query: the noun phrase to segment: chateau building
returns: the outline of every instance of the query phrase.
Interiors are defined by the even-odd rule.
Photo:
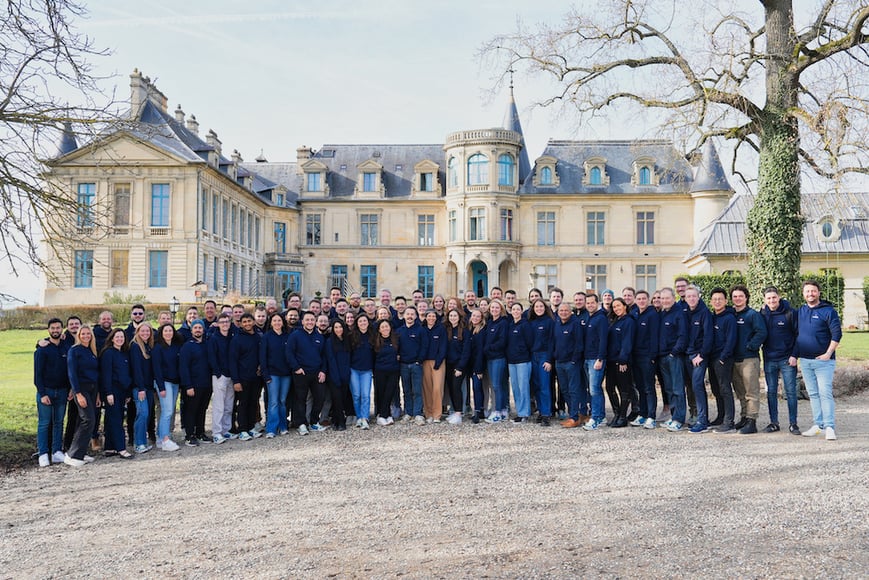
[[[318,150],[299,146],[294,162],[268,162],[263,155],[247,163],[236,150],[227,158],[214,130],[202,137],[195,117],[178,108],[170,114],[167,98],[137,70],[131,76],[130,122],[94,142],[80,146],[67,134],[46,175],[48,186],[77,199],[73,242],[46,247],[55,277],[45,287],[44,304],[100,303],[104,293],[145,294],[149,300],[163,302],[174,296],[184,303],[228,295],[275,296],[290,288],[310,297],[335,285],[373,296],[379,288],[455,295],[469,288],[482,295],[495,285],[525,295],[530,288],[617,289],[627,285],[650,289],[668,285],[678,273],[744,269],[744,219],[751,197],[734,195],[711,140],[688,159],[667,141],[551,141],[531,163],[512,93],[503,127],[454,131],[438,144],[326,144]],[[845,238],[857,215],[832,215],[817,222],[822,233],[830,228]],[[853,260],[866,259],[865,218],[861,241]],[[849,250],[836,248],[835,267],[841,267]],[[830,251],[817,255],[818,268],[830,263]],[[864,197],[852,205],[867,210]]]

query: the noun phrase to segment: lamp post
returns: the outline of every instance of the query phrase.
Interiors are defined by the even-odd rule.
[[[168,305],[171,315],[172,313],[172,321],[174,326],[176,315],[180,308],[180,303],[174,295]]]

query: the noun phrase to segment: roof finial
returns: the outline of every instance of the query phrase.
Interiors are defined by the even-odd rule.
[[[513,97],[514,79],[514,74],[515,70],[511,67],[506,71],[508,72],[510,76],[510,80],[509,85],[511,99]]]

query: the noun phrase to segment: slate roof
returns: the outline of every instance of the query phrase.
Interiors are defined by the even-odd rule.
[[[805,221],[801,251],[805,254],[847,253],[869,253],[869,193],[849,193],[802,193],[801,208]],[[716,219],[701,231],[701,241],[688,256],[745,255],[747,251],[745,242],[746,232],[745,223],[748,212],[754,204],[755,196],[751,194],[740,194],[734,196],[728,205]],[[819,239],[816,221],[828,215],[839,221],[841,233],[838,239],[830,241]]]
[[[719,157],[711,139],[707,139],[703,146],[701,158],[691,188],[691,192],[726,190],[732,190],[723,168]]]
[[[534,186],[532,173],[520,188],[519,194],[600,194],[604,195],[621,194],[678,193],[689,191],[693,178],[693,169],[682,154],[675,149],[671,142],[663,140],[587,141],[550,140],[541,156],[550,156],[557,159],[556,170],[559,180],[559,186]],[[658,186],[632,185],[633,161],[643,157],[652,157],[655,161],[655,171],[661,178]],[[594,157],[606,158],[606,172],[610,179],[609,186],[588,186],[583,184],[584,163]]]
[[[77,142],[70,121],[65,121],[64,125],[60,141],[59,140],[57,156],[58,157],[62,156],[75,150],[78,148]]]
[[[280,185],[287,189],[285,204],[291,207],[295,207],[299,196],[299,190],[301,179],[297,172],[297,164],[293,162],[252,162],[239,165],[254,175],[254,191],[259,191],[260,183],[267,183],[272,184],[270,190]]]
[[[503,124],[503,128],[514,131],[521,136],[520,143],[520,148],[518,161],[519,181],[520,184],[524,183],[528,176],[531,175],[531,168],[520,120],[516,104],[514,98],[512,85],[510,91],[510,97],[507,110]]]

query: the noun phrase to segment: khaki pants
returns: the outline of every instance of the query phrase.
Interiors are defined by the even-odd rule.
[[[435,360],[426,360],[422,362],[423,378],[423,399],[424,415],[428,418],[440,419],[442,412],[443,396],[446,364],[444,360],[438,370],[434,369]]]
[[[738,362],[734,362],[733,368],[732,383],[733,389],[740,402],[741,408],[741,417],[752,419],[757,419],[759,412],[759,390],[760,362],[759,358],[751,358]]]

